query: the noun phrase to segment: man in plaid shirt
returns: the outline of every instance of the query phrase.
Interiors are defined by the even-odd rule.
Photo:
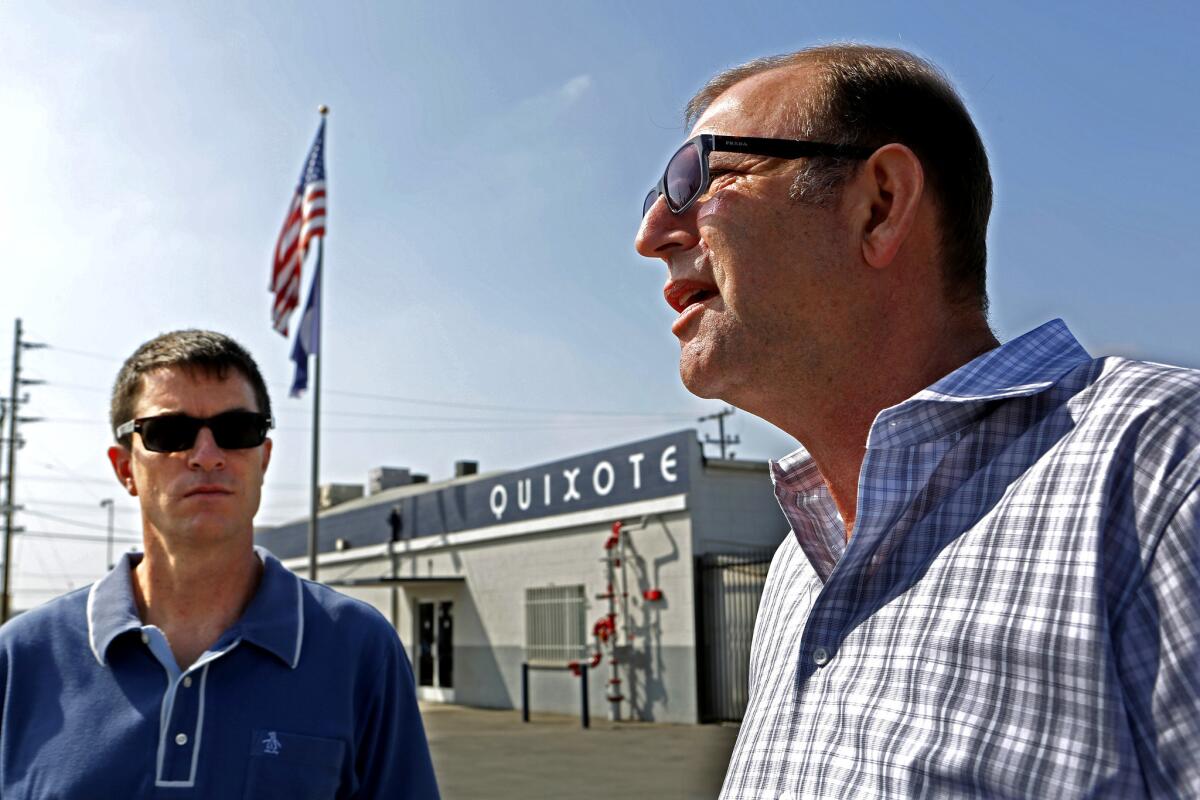
[[[774,557],[755,628],[748,707],[723,787],[722,798],[905,797],[1200,797],[1200,372],[1087,354],[1058,319],[1001,346],[986,324],[985,239],[992,183],[981,139],[959,97],[935,67],[903,51],[839,44],[752,62],[716,76],[688,105],[690,135],[646,199],[636,248],[668,265],[667,300],[676,310],[682,381],[694,393],[732,403],[779,426],[804,446],[772,465],[776,494],[792,528]]]

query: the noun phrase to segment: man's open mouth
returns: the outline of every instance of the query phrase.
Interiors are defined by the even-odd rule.
[[[698,303],[702,303],[718,294],[715,285],[693,281],[670,281],[664,288],[664,296],[669,305],[676,311],[681,313],[689,307]]]

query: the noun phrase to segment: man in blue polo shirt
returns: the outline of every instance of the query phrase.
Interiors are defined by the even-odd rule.
[[[415,696],[410,665],[394,630],[375,609],[290,573],[270,553],[252,546],[252,523],[271,453],[269,396],[256,364],[242,347],[224,335],[202,331],[179,331],[148,341],[124,363],[114,387],[110,417],[118,443],[108,451],[117,479],[141,504],[145,554],[129,554],[102,580],[26,613],[0,628],[0,796],[9,799],[181,797],[226,798],[436,798],[438,793]]]

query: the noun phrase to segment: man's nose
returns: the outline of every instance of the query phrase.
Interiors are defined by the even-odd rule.
[[[675,252],[689,250],[697,246],[700,240],[697,223],[698,202],[682,214],[674,214],[668,207],[664,198],[660,196],[644,215],[635,240],[635,249],[643,257],[669,259]]]
[[[199,431],[193,446],[189,452],[188,461],[190,467],[208,471],[223,468],[225,459],[224,450],[218,446],[210,429],[205,425]]]

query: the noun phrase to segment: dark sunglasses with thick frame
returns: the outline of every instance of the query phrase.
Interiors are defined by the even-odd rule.
[[[247,449],[262,445],[274,423],[268,414],[243,410],[232,410],[207,418],[198,418],[183,414],[167,414],[130,420],[117,427],[115,433],[118,441],[137,432],[146,450],[163,453],[179,452],[192,449],[201,428],[208,427],[217,446],[225,450]]]
[[[730,152],[786,159],[824,156],[862,160],[870,157],[875,148],[798,140],[701,134],[687,141],[670,159],[660,181],[647,195],[643,204],[643,218],[660,196],[664,197],[670,212],[681,215],[708,189],[711,181],[708,159],[710,152]]]

